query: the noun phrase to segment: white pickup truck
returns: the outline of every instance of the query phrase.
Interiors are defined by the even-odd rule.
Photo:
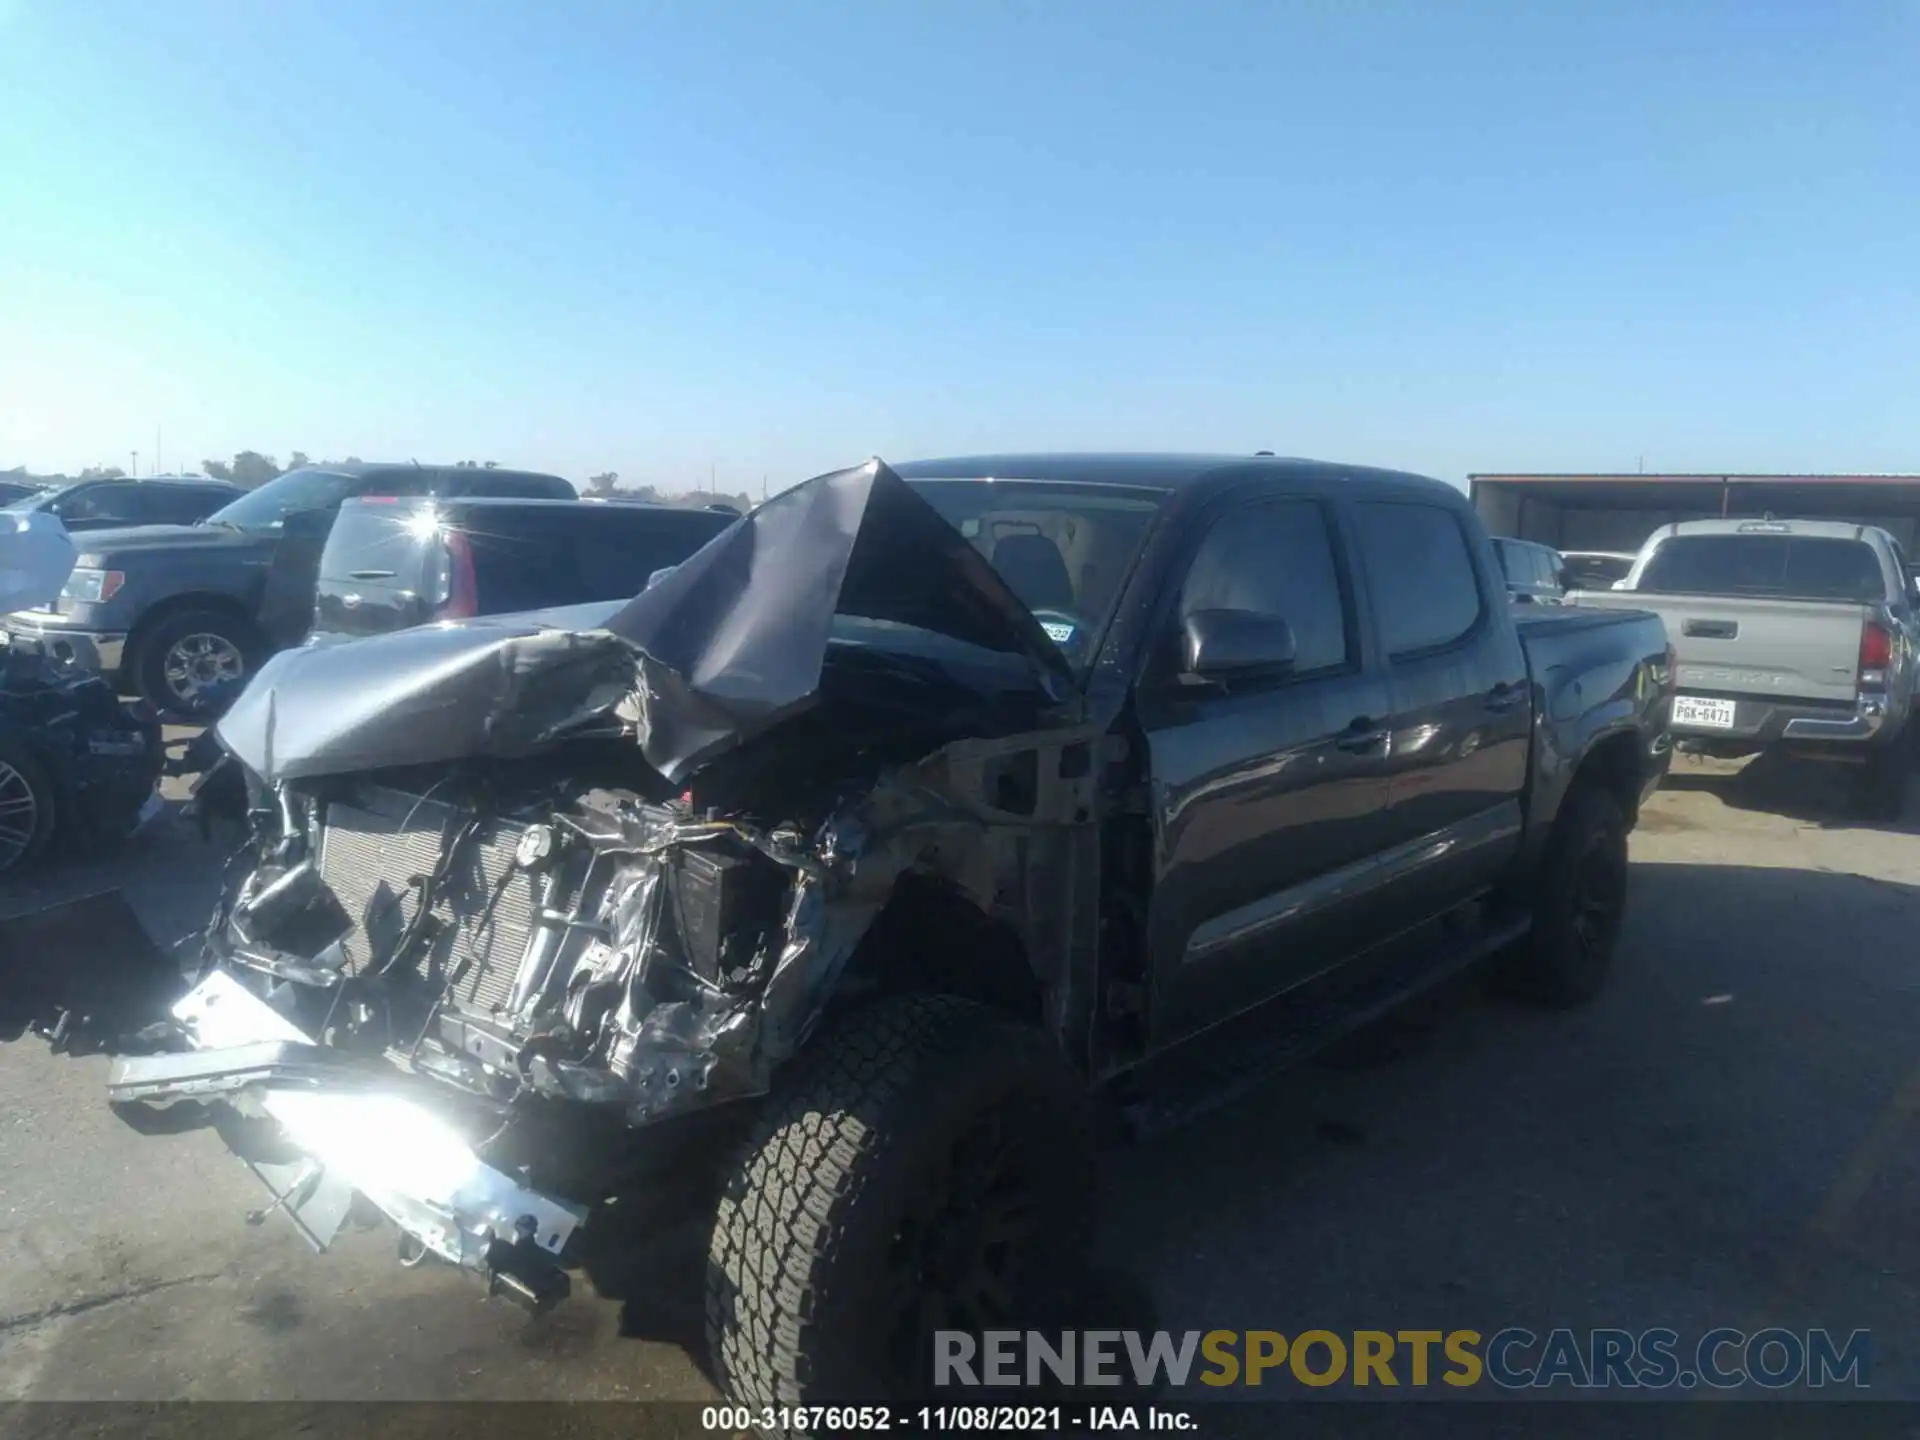
[[[1664,527],[1646,542],[1627,577],[1612,590],[1574,592],[1568,605],[1653,611],[1662,617],[1679,660],[1671,727],[1676,749],[1736,758],[1775,748],[1855,764],[1855,807],[1873,819],[1897,819],[1904,803],[1911,754],[1909,728],[1920,634],[1915,582],[1898,542],[1878,527],[1843,522],[1765,519],[1685,522]]]

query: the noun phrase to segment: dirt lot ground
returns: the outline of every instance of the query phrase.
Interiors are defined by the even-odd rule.
[[[1471,1328],[1792,1326],[1871,1330],[1874,1393],[1920,1399],[1920,1105],[1919,828],[1854,828],[1817,777],[1682,764],[1635,834],[1632,912],[1618,971],[1604,1001],[1584,1012],[1545,1016],[1492,1002],[1465,986],[1361,1045],[1272,1083],[1241,1104],[1160,1141],[1111,1157],[1100,1246],[1119,1293],[1138,1297],[1115,1324],[1197,1328]],[[480,1300],[475,1284],[443,1268],[400,1269],[389,1237],[360,1233],[316,1259],[284,1224],[244,1225],[261,1192],[210,1134],[141,1140],[101,1104],[104,1060],[59,1060],[30,1040],[0,1048],[0,1398],[709,1398],[696,1360],[698,1236],[675,1235],[636,1255],[615,1295],[583,1294],[540,1321]],[[65,869],[0,896],[4,912],[119,883],[158,938],[185,935],[206,913],[210,858],[189,836],[160,831],[116,864]]]

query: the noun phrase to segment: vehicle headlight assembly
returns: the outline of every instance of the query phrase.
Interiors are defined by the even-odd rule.
[[[123,572],[102,568],[77,566],[71,572],[61,592],[62,598],[85,603],[102,603],[112,598],[124,585],[125,577]]]

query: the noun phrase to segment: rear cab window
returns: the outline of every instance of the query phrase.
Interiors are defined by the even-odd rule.
[[[1635,584],[1636,590],[1679,595],[1710,595],[1792,600],[1870,602],[1886,598],[1886,586],[1877,552],[1863,540],[1841,537],[1748,533],[1671,536],[1658,545]]]

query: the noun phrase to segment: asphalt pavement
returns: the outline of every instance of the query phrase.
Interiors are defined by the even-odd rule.
[[[1117,1326],[1187,1329],[1473,1329],[1786,1327],[1872,1330],[1873,1393],[1920,1399],[1920,1228],[1920,977],[1913,940],[1920,923],[1920,826],[1857,827],[1818,777],[1683,763],[1634,836],[1631,914],[1612,986],[1596,1006],[1544,1015],[1459,987],[1187,1129],[1108,1158],[1099,1248]],[[0,1047],[0,1399],[711,1399],[697,1343],[701,1236],[680,1230],[637,1252],[616,1295],[577,1285],[574,1300],[540,1319],[483,1299],[476,1283],[443,1267],[401,1268],[389,1231],[356,1232],[316,1258],[284,1223],[245,1224],[264,1193],[210,1133],[141,1139],[103,1106],[104,1060],[57,1058],[31,1038]],[[70,866],[0,890],[0,915],[118,884],[160,941],[187,935],[205,921],[212,857],[183,827],[163,825],[118,859]]]

